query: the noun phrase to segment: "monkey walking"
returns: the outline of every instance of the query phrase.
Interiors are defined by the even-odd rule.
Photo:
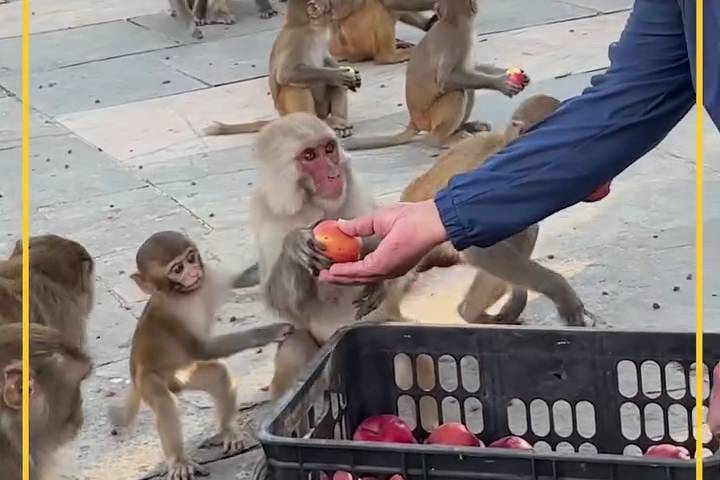
[[[524,85],[518,85],[510,81],[505,69],[489,65],[478,65],[474,64],[473,45],[475,40],[474,23],[478,8],[477,0],[438,0],[438,21],[413,50],[408,63],[405,83],[406,101],[410,117],[409,124],[404,131],[397,135],[348,139],[343,146],[348,150],[355,150],[381,148],[409,143],[421,132],[428,132],[424,141],[432,146],[441,147],[466,138],[471,133],[491,130],[486,122],[470,122],[469,118],[473,108],[476,89],[493,89],[511,98],[522,91],[530,81],[526,76]]]
[[[414,45],[410,43],[396,40],[395,33],[396,20],[426,31],[436,22],[437,16],[427,17],[420,12],[432,10],[436,0],[339,0],[336,5],[329,51],[336,58],[343,61],[358,62],[372,60],[377,64],[393,64],[408,61]]]
[[[197,475],[205,475],[207,470],[187,457],[184,452],[182,429],[174,395],[183,390],[203,390],[212,396],[219,417],[220,433],[206,441],[205,445],[221,444],[226,452],[241,450],[242,442],[234,424],[236,405],[236,388],[234,379],[219,359],[247,349],[262,346],[280,339],[292,330],[289,324],[276,324],[245,331],[216,336],[210,335],[217,309],[223,304],[228,287],[238,282],[225,282],[218,274],[205,267],[196,245],[181,233],[169,231],[154,234],[140,246],[136,259],[138,271],[131,276],[143,291],[151,296],[141,316],[132,339],[130,358],[130,374],[132,383],[124,404],[111,407],[108,414],[114,426],[128,426],[134,418],[143,401],[154,411],[156,424],[167,466],[169,480],[192,480]]]
[[[228,25],[236,23],[236,18],[231,12],[228,5],[228,0],[169,0],[171,16],[176,17],[184,25],[186,25],[192,37],[198,39],[202,39],[203,35],[198,26],[216,24],[221,24]],[[268,0],[254,0],[259,13],[260,18],[267,19],[274,17],[279,13],[275,10]]]
[[[448,242],[430,252],[418,267],[420,271],[427,269],[424,263],[448,266],[460,263],[469,264],[477,268],[475,277],[458,310],[463,319],[470,323],[515,323],[527,304],[527,289],[540,292],[553,301],[562,319],[570,326],[585,326],[585,315],[594,320],[593,315],[586,311],[582,302],[563,276],[537,263],[530,258],[539,233],[539,225],[536,224],[489,248],[472,247],[459,254]],[[432,199],[437,191],[445,187],[453,176],[478,168],[493,154],[503,149],[506,145],[549,116],[557,109],[560,103],[557,99],[546,95],[534,95],[523,102],[515,111],[504,133],[484,132],[456,144],[440,157],[428,171],[411,182],[401,195],[401,202],[416,202]],[[511,294],[510,299],[496,316],[488,314],[486,310],[501,298],[509,289]]]
[[[348,120],[347,92],[361,87],[361,79],[359,73],[351,67],[340,66],[329,52],[329,43],[332,13],[331,0],[289,0],[285,22],[272,47],[269,63],[269,85],[275,107],[280,116],[296,112],[304,112],[316,115],[333,128],[339,136],[346,137],[352,134],[353,126]],[[257,132],[270,121],[256,121],[247,123],[231,124],[215,122],[203,130],[206,135],[216,135]]]

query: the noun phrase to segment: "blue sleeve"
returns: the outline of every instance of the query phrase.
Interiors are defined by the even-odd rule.
[[[593,77],[590,86],[578,96],[563,102],[556,113],[531,129],[523,136],[492,157],[480,169],[454,177],[446,188],[436,195],[435,202],[451,242],[459,250],[472,246],[490,246],[583,199],[604,182],[609,181],[658,144],[694,105],[694,90],[681,13],[677,0],[637,0],[620,39],[609,47],[610,66],[606,73]]]

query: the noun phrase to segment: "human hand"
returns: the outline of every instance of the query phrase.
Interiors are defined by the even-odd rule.
[[[424,255],[437,245],[447,240],[447,234],[433,200],[416,203],[399,203],[379,208],[369,214],[350,220],[340,220],[337,225],[345,233],[352,236],[366,237],[376,235],[382,240],[377,248],[358,262],[333,264],[328,270],[321,270],[319,278],[323,282],[351,285],[368,284],[401,276],[417,265]]]

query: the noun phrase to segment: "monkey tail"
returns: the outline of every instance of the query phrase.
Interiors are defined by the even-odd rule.
[[[222,135],[244,133],[255,133],[259,131],[271,121],[267,120],[261,120],[253,122],[233,124],[227,124],[215,121],[203,130],[203,133],[208,136]]]
[[[418,135],[419,131],[411,122],[403,132],[389,136],[379,136],[360,138],[352,137],[343,141],[343,145],[344,149],[349,151],[358,150],[366,150],[401,145],[411,142]]]
[[[249,288],[254,286],[259,285],[260,281],[259,274],[259,265],[257,262],[248,268],[240,274],[233,279],[232,286],[233,289]]]
[[[108,410],[108,416],[112,425],[116,427],[127,427],[133,422],[139,410],[141,403],[141,397],[137,389],[132,384],[128,391],[125,399],[123,403],[118,405],[111,405]]]

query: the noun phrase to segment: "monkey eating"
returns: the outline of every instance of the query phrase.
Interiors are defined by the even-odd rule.
[[[59,448],[76,437],[83,423],[81,383],[88,377],[92,369],[91,362],[85,353],[55,329],[35,324],[29,326],[30,357],[29,364],[29,412],[22,412],[22,323],[9,323],[0,325],[0,462],[4,478],[15,480],[22,478],[22,415],[28,413],[30,425],[30,480],[50,480],[57,478],[51,472],[55,454]],[[14,319],[4,318],[8,322]]]
[[[236,24],[236,18],[231,12],[228,5],[228,0],[169,0],[171,16],[178,18],[179,21],[188,28],[192,37],[198,39],[202,39],[203,35],[198,26],[217,24],[226,25]],[[275,16],[279,13],[271,4],[269,0],[254,0],[259,13],[259,17],[263,19],[268,19]]]
[[[515,323],[526,306],[528,289],[541,293],[553,301],[562,319],[570,326],[585,326],[584,316],[593,318],[575,292],[563,276],[539,264],[530,258],[536,243],[540,225],[534,224],[523,231],[489,248],[471,247],[460,254],[448,242],[431,251],[420,263],[417,268],[422,271],[434,266],[449,266],[461,263],[469,264],[477,269],[475,277],[457,311],[468,323]],[[432,199],[439,190],[445,187],[453,176],[478,168],[492,155],[555,112],[561,102],[548,95],[533,95],[520,104],[513,114],[509,124],[503,133],[483,132],[458,143],[445,152],[428,171],[411,182],[401,195],[401,202],[417,202]],[[510,298],[497,315],[486,314],[487,309],[498,301],[509,289]]]
[[[285,23],[274,43],[270,54],[268,79],[275,108],[280,116],[298,112],[312,113],[322,119],[336,131],[339,136],[346,137],[352,134],[353,126],[348,120],[348,109],[347,92],[361,87],[360,73],[351,67],[339,65],[329,52],[329,45],[332,11],[331,0],[289,0]],[[270,121],[257,121],[248,123],[230,124],[215,122],[204,129],[204,135],[216,135],[259,132]]]
[[[55,235],[50,234],[31,237],[29,241],[30,263],[30,322],[52,327],[64,334],[73,344],[84,349],[86,341],[86,323],[94,304],[94,261],[86,249],[80,243]],[[7,261],[0,262],[0,324],[3,317],[13,319],[20,318],[22,302],[22,244],[19,240]]]
[[[406,99],[410,120],[406,130],[396,135],[348,139],[344,144],[345,150],[355,150],[381,148],[409,143],[421,132],[428,132],[423,141],[432,146],[441,147],[455,143],[473,133],[490,130],[488,123],[469,120],[474,104],[476,89],[493,89],[511,98],[521,92],[529,83],[530,79],[525,74],[523,83],[515,83],[505,69],[489,65],[474,64],[473,45],[475,40],[474,23],[478,8],[478,0],[438,0],[438,21],[412,51],[407,67],[405,86]]]
[[[143,401],[154,411],[156,425],[167,466],[169,480],[188,480],[207,473],[206,469],[186,456],[183,446],[183,437],[178,409],[173,396],[183,390],[199,390],[207,392],[213,398],[220,426],[219,434],[205,441],[204,445],[221,444],[227,453],[242,449],[242,442],[234,424],[236,404],[236,388],[234,379],[220,359],[248,349],[263,346],[280,339],[292,330],[289,324],[280,323],[244,331],[215,336],[211,334],[216,312],[225,300],[225,295],[234,282],[205,267],[196,245],[183,234],[171,231],[155,233],[141,245],[136,255],[137,271],[131,276],[142,290],[150,296],[132,338],[130,358],[131,385],[124,404],[111,407],[109,414],[111,423],[116,426],[129,426]]]
[[[437,17],[426,17],[420,12],[432,10],[435,0],[334,0],[336,4],[330,46],[330,52],[336,59],[353,62],[372,60],[377,64],[391,64],[404,62],[409,59],[413,47],[411,43],[395,40],[395,26],[397,20],[426,31],[435,23]]]

